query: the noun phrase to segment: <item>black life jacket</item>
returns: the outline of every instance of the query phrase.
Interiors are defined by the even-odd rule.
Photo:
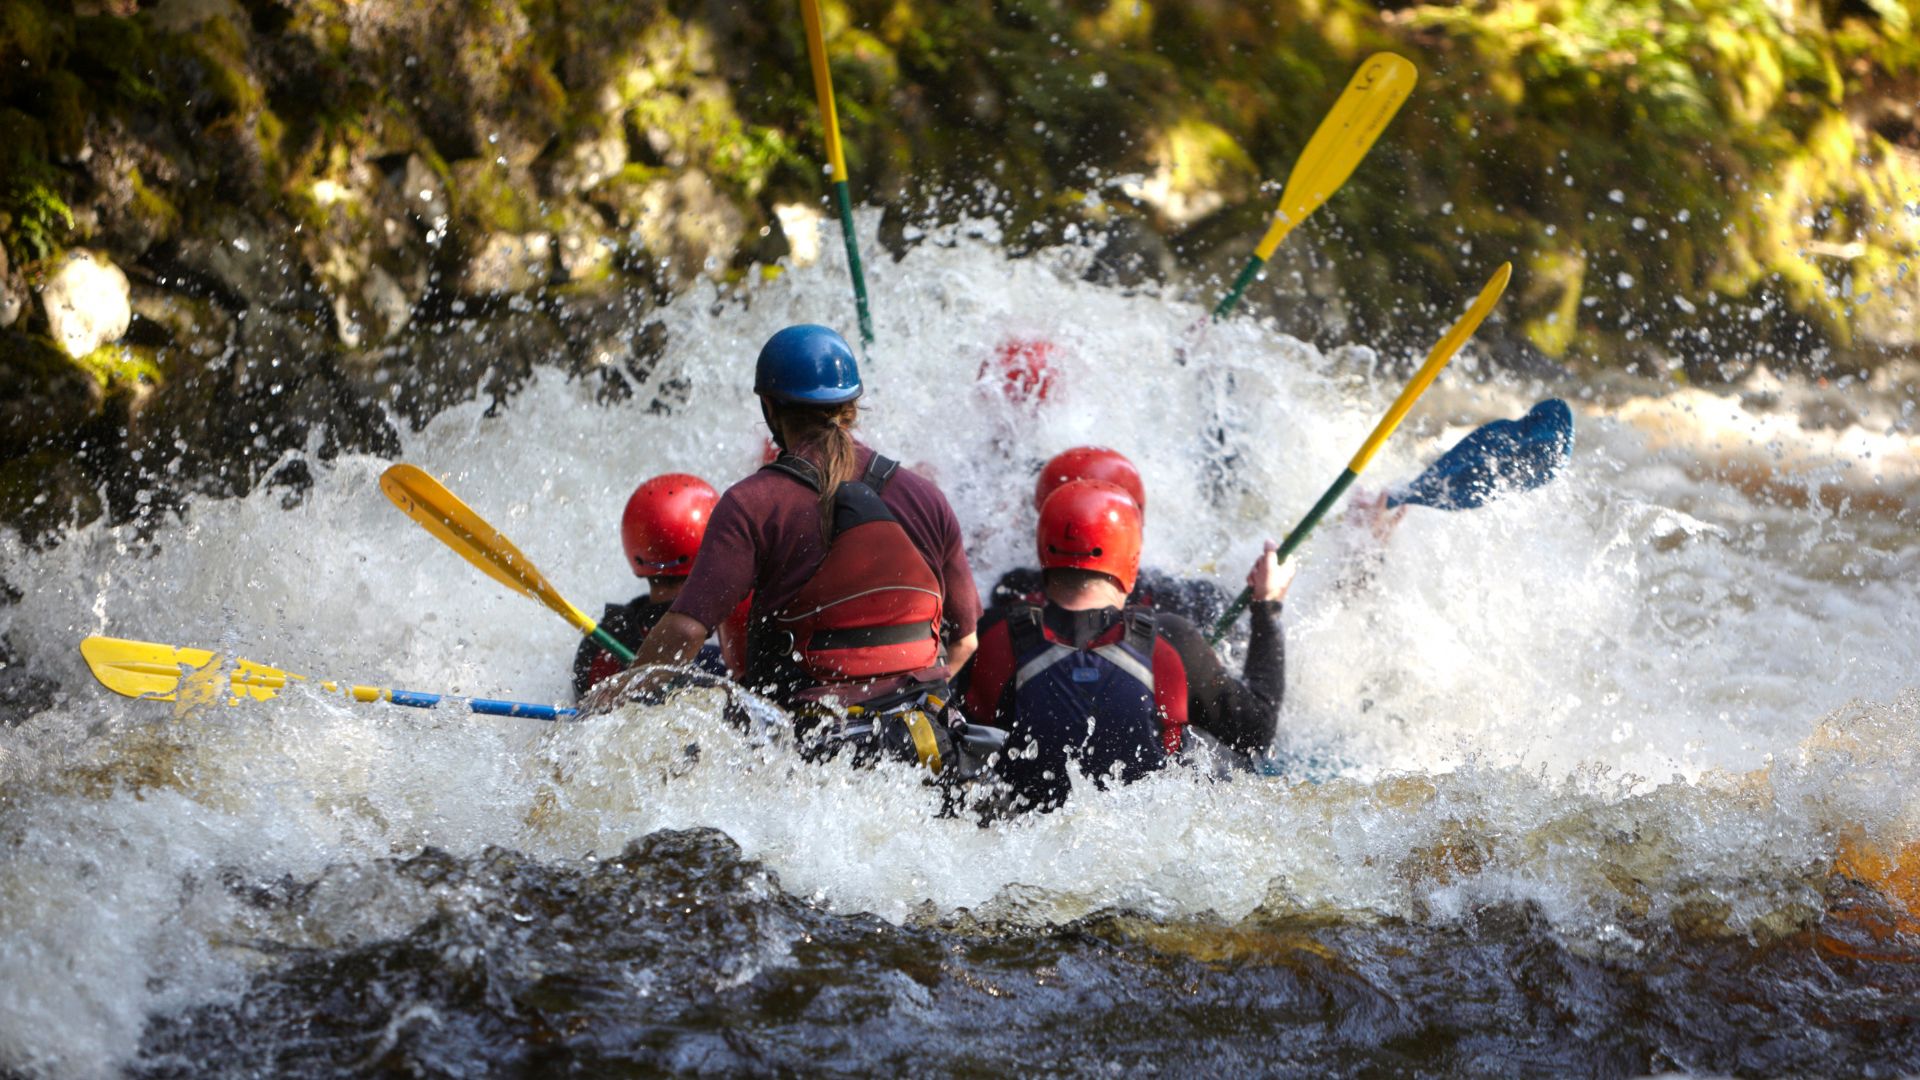
[[[771,688],[777,698],[787,698],[810,687],[847,685],[851,700],[860,700],[857,683],[881,687],[887,680],[924,673],[941,663],[940,625],[944,602],[939,578],[880,496],[900,464],[875,454],[860,480],[845,482],[834,493],[833,527],[826,558],[794,598],[778,611],[764,611],[757,600],[749,621],[747,660],[750,685]],[[820,480],[812,463],[796,455],[784,453],[766,468],[782,473],[818,492]]]
[[[1009,611],[1007,623],[1013,654],[1013,726],[1003,775],[1018,791],[1040,803],[1058,803],[1067,793],[1066,765],[1070,760],[1099,783],[1116,772],[1124,784],[1163,766],[1170,754],[1179,750],[1184,726],[1166,722],[1166,715],[1184,715],[1185,687],[1156,687],[1153,660],[1159,633],[1151,609],[1128,607],[1117,624],[1081,648],[1059,640],[1046,628],[1040,605],[1022,604]],[[1162,707],[1162,699],[1173,692],[1181,696],[1182,707],[1171,711]]]

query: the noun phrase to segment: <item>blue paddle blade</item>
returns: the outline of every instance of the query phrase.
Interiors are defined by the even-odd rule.
[[[1474,509],[1505,493],[1531,490],[1550,480],[1570,459],[1573,443],[1573,419],[1569,406],[1561,399],[1549,399],[1534,405],[1526,416],[1518,420],[1499,420],[1483,425],[1462,439],[1402,490],[1389,494],[1389,506],[1416,505],[1445,510]]]

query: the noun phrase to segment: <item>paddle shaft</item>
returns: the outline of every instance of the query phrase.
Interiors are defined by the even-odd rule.
[[[488,522],[435,479],[415,466],[399,462],[382,472],[380,489],[399,509],[475,567],[512,590],[533,599],[566,619],[570,624],[624,662],[631,663],[635,654],[559,593],[530,560]]]
[[[852,204],[843,152],[818,0],[800,0],[813,81],[827,144],[833,194],[843,231],[856,303],[857,319],[863,347],[871,345],[873,340],[869,302],[853,219]]]
[[[1289,534],[1276,556],[1285,560],[1367,466],[1417,401],[1496,304],[1512,275],[1510,262],[1497,269],[1464,315],[1443,336],[1359,449],[1342,475],[1331,485],[1302,521]],[[1208,638],[1216,645],[1252,600],[1251,587],[1243,589],[1229,609],[1216,622]]]
[[[362,697],[360,692],[376,688],[351,687],[352,694],[357,701],[383,700],[396,705],[418,708],[433,708],[444,701],[463,704],[472,712],[480,715],[503,716],[552,721],[574,717],[579,712],[575,709],[540,704],[478,698],[456,698],[442,695],[400,690],[374,691],[385,696],[370,698]]]
[[[635,653],[615,638],[602,627],[596,624],[589,635],[591,639],[625,663],[631,664],[635,659]]]
[[[1282,562],[1292,555],[1318,523],[1358,477],[1359,473],[1349,468],[1327,489],[1306,515],[1286,537],[1276,552],[1276,558]],[[1217,644],[1241,613],[1247,609],[1252,600],[1251,586],[1242,590],[1228,610],[1219,618],[1209,635],[1209,644]]]
[[[385,702],[405,707],[431,709],[443,703],[464,704],[471,712],[482,715],[505,716],[552,721],[577,715],[577,710],[549,705],[480,698],[460,698],[454,696],[360,685],[346,685],[330,682],[315,683],[320,690],[340,694],[360,703]],[[230,683],[244,687],[260,687],[276,691],[287,689],[292,683],[306,681],[305,677],[283,674],[275,676],[240,670],[232,673]]]
[[[1261,255],[1256,254],[1251,256],[1232,284],[1229,290],[1213,309],[1212,316],[1215,321],[1226,319],[1238,304],[1251,283],[1255,281],[1267,261]]]

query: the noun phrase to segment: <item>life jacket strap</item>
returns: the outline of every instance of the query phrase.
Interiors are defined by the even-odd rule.
[[[1150,690],[1154,687],[1154,675],[1150,666],[1141,663],[1134,654],[1116,642],[1090,650],[1103,657]]]
[[[762,467],[786,475],[800,482],[816,492],[820,490],[821,482],[818,470],[810,460],[798,454],[782,451],[775,460]],[[860,480],[876,494],[881,493],[900,468],[900,462],[875,452]]]
[[[1016,691],[1020,689],[1033,678],[1041,674],[1056,664],[1074,655],[1076,650],[1063,644],[1051,643],[1042,651],[1020,667],[1015,676],[1014,687]]]
[[[766,464],[763,468],[784,474],[808,487],[817,493],[821,487],[818,471],[808,459],[788,451],[782,451],[773,462]]]
[[[815,631],[808,644],[811,650],[828,650],[912,644],[924,640],[930,633],[929,626],[919,623],[913,623]]]
[[[1007,616],[1010,638],[1016,656],[1032,656],[1015,674],[1014,687],[1016,691],[1032,679],[1079,651],[1071,646],[1048,638],[1043,623],[1042,609],[1032,605],[1023,605],[1012,610]],[[1151,662],[1156,646],[1158,632],[1153,612],[1130,607],[1123,615],[1126,629],[1121,640],[1086,650],[1102,657],[1150,690],[1155,686]],[[1138,656],[1148,657],[1147,663],[1142,663]]]
[[[876,453],[872,457],[861,481],[877,495],[881,493],[899,469],[899,462]]]

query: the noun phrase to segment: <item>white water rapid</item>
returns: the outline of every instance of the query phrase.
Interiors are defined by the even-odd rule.
[[[1283,747],[1312,765],[1296,777],[1215,783],[1176,770],[1120,791],[1078,791],[1064,812],[988,827],[933,816],[939,799],[904,768],[814,767],[727,730],[705,696],[568,725],[342,703],[311,693],[175,717],[169,705],[118,699],[92,682],[74,645],[89,633],[201,646],[316,675],[425,691],[564,702],[576,634],[557,617],[485,578],[395,511],[375,485],[386,461],[354,456],[314,467],[315,485],[289,510],[278,491],[197,503],[148,541],[96,524],[41,552],[0,538],[5,579],[24,594],[0,622],[33,671],[60,683],[58,703],[0,737],[0,1065],[52,1076],[108,1073],[134,1053],[149,1015],[230,994],[280,946],[352,944],[412,926],[430,900],[380,862],[433,845],[464,856],[498,844],[548,861],[602,857],[661,827],[719,827],[798,895],[901,923],[969,909],[985,920],[1053,922],[1120,907],[1158,920],[1297,908],[1446,921],[1484,898],[1531,899],[1566,933],[1620,942],[1619,920],[1710,896],[1739,933],[1811,903],[1843,833],[1897,846],[1920,835],[1920,465],[1912,405],[1876,385],[1815,389],[1755,383],[1722,394],[1613,381],[1587,396],[1478,377],[1470,348],[1371,467],[1362,487],[1405,480],[1473,426],[1553,394],[1572,398],[1578,431],[1572,467],[1547,487],[1468,513],[1414,509],[1382,552],[1335,518],[1310,543],[1285,613],[1289,663]],[[954,230],[869,270],[877,318],[864,437],[937,478],[966,526],[980,587],[1030,558],[1032,469],[1054,451],[1089,441],[1118,447],[1142,465],[1150,490],[1146,562],[1237,586],[1263,535],[1280,535],[1338,473],[1397,390],[1411,359],[1351,346],[1326,355],[1245,318],[1214,327],[1183,368],[1172,358],[1200,308],[1079,283],[1080,250],[1009,261],[993,243]],[[686,295],[663,312],[670,343],[655,380],[686,379],[689,399],[669,415],[594,403],[592,387],[547,371],[492,418],[468,404],[405,437],[404,457],[443,478],[589,612],[638,591],[618,548],[617,516],[634,484],[664,470],[694,471],[722,487],[757,464],[762,439],[748,381],[758,344],[788,322],[849,322],[845,268],[829,259],[734,293]],[[975,374],[998,343],[1014,335],[1052,339],[1060,384],[1038,409],[1013,405]],[[1224,513],[1206,498],[1201,430],[1218,409],[1228,419],[1242,489]],[[247,904],[227,882],[317,881],[313,915],[289,922]]]

